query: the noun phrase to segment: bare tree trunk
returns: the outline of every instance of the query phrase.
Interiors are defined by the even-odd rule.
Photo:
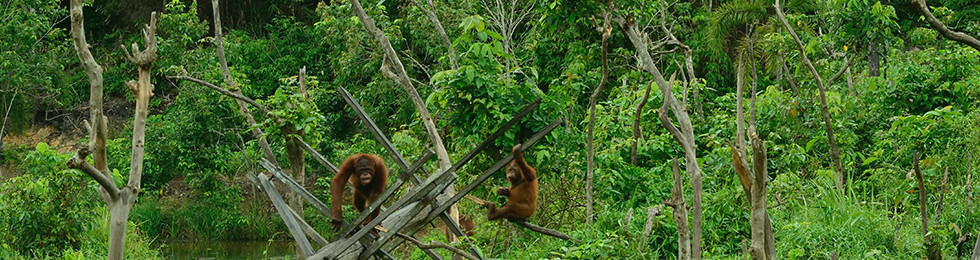
[[[838,190],[843,191],[844,183],[844,174],[842,164],[840,160],[840,151],[834,135],[832,124],[826,99],[825,91],[826,87],[821,77],[810,60],[806,57],[805,49],[799,38],[786,19],[780,7],[779,0],[775,0],[775,7],[777,15],[789,32],[795,41],[804,63],[810,70],[816,79],[820,97],[821,105],[825,128],[830,148],[830,155],[837,173],[836,178],[836,186]]]
[[[451,65],[454,70],[458,68],[457,58],[455,52],[454,48],[438,17],[435,12],[435,8],[432,0],[426,0],[427,2],[428,8],[423,7],[417,0],[412,0],[413,4],[423,11],[423,12],[429,19],[433,24],[440,38],[446,46]]]
[[[946,38],[963,43],[979,51],[980,51],[980,40],[964,33],[952,31],[948,28],[932,14],[924,0],[914,0],[915,4],[918,9],[923,15],[933,28],[940,32]]]
[[[753,255],[758,259],[775,259],[774,244],[769,244],[770,238],[772,237],[771,222],[768,215],[767,208],[767,180],[768,176],[767,169],[767,158],[765,145],[754,130],[754,127],[750,127],[753,150],[753,172],[751,213],[752,219],[752,247]]]
[[[649,98],[650,91],[653,85],[652,80],[648,85],[646,89],[643,97],[637,107],[636,111],[634,115],[633,130],[633,137],[631,151],[631,163],[633,166],[637,166],[638,148],[638,140],[642,137],[642,133],[640,125],[640,120],[641,122],[643,108],[647,102]]]
[[[2,122],[0,122],[0,179],[3,179],[5,177],[4,172],[4,155],[3,140],[5,133],[5,129],[6,123],[8,119],[9,113],[13,105],[14,100],[18,93],[15,89],[14,92],[9,102],[8,102],[6,111]]]
[[[594,165],[594,129],[595,113],[597,100],[608,80],[608,62],[607,58],[608,46],[608,39],[611,32],[611,28],[607,19],[603,19],[605,20],[602,30],[602,48],[601,52],[602,72],[602,77],[598,86],[590,97],[590,112],[587,137],[587,166],[586,189],[586,209],[587,223],[591,225],[594,217],[593,212],[594,203],[593,192]]]
[[[691,245],[691,259],[701,259],[702,215],[702,178],[696,155],[696,148],[692,126],[686,105],[679,102],[672,92],[671,84],[666,81],[650,55],[648,48],[649,37],[639,31],[635,22],[624,17],[618,16],[613,18],[621,26],[636,49],[639,61],[644,69],[653,76],[664,97],[664,102],[659,115],[662,124],[674,137],[682,147],[685,154],[686,169],[691,178],[693,194],[693,213]],[[667,114],[668,110],[672,111],[680,127],[675,126]],[[613,5],[610,9],[616,9]]]
[[[869,41],[868,44],[869,57],[868,58],[868,69],[869,67],[868,76],[876,77],[881,75],[880,68],[881,60],[878,49],[877,43],[873,41]]]
[[[738,58],[736,80],[736,146],[732,149],[733,157],[733,164],[749,203],[751,215],[751,240],[750,253],[753,259],[774,259],[776,254],[771,224],[766,206],[767,192],[766,184],[768,179],[766,147],[755,131],[755,85],[757,80],[753,69],[753,83],[751,115],[749,121],[748,133],[750,137],[753,150],[753,162],[751,174],[746,160],[745,127],[745,118],[743,110],[744,61],[744,54],[739,54]],[[749,51],[751,53],[752,40],[750,38]],[[750,57],[750,62],[754,62]]]
[[[90,114],[93,121],[90,146],[81,150],[67,163],[70,168],[81,170],[99,183],[103,197],[107,203],[110,211],[109,230],[109,243],[108,260],[123,259],[126,227],[130,211],[140,190],[145,146],[145,129],[149,103],[154,88],[150,82],[152,64],[156,59],[156,49],[155,28],[158,17],[154,11],[151,15],[151,22],[142,31],[145,43],[145,49],[141,51],[135,42],[131,47],[131,52],[122,47],[125,55],[138,69],[138,81],[130,81],[126,83],[135,97],[136,101],[132,140],[132,155],[130,163],[130,171],[127,185],[120,189],[113,181],[105,163],[106,119],[102,111],[102,68],[95,62],[85,39],[82,4],[80,0],[71,0],[72,36],[80,59],[90,80],[91,101]],[[85,159],[93,149],[96,153],[93,157],[96,166],[89,165]]]
[[[106,174],[110,173],[107,166],[105,141],[107,138],[107,119],[103,113],[103,69],[95,60],[89,49],[84,31],[84,24],[82,7],[80,2],[76,5],[76,1],[72,1],[71,16],[72,37],[75,48],[90,83],[90,95],[89,104],[91,125],[90,132],[89,148],[93,153],[93,163],[96,169]]]
[[[927,234],[928,232],[928,220],[926,196],[923,178],[920,171],[918,162],[920,158],[918,152],[916,151],[913,157],[913,164],[915,176],[918,186],[918,190],[919,196],[921,227],[922,234],[927,244],[930,239]]]
[[[666,204],[674,209],[674,221],[677,227],[678,239],[678,260],[687,260],[692,259],[691,242],[689,235],[688,220],[688,214],[686,204],[683,195],[683,183],[678,164],[676,159],[672,159],[673,188],[671,192],[672,196],[669,203]]]
[[[351,0],[352,8],[355,14],[359,19],[368,33],[372,35],[384,53],[385,61],[381,68],[381,72],[387,77],[402,86],[405,90],[418,111],[422,120],[424,126],[431,140],[439,162],[439,167],[440,171],[447,171],[451,166],[450,159],[434,121],[420,96],[415,88],[390,42],[381,29],[376,26],[374,20],[367,15],[358,0]],[[450,207],[450,217],[454,223],[459,223],[459,214],[457,206],[455,204]],[[444,194],[449,195],[455,195],[455,186],[451,184],[445,188]],[[458,240],[457,236],[449,235],[449,239],[454,242]]]
[[[740,155],[744,161],[746,146],[745,133],[744,98],[744,87],[744,53],[739,53],[737,58],[736,73],[736,135],[735,141],[736,147],[742,154]],[[743,188],[747,184],[747,188],[751,189],[751,181],[747,182],[743,181]],[[750,181],[751,177],[745,179]],[[746,192],[746,194],[750,194],[750,192]],[[751,195],[749,199],[751,202]]]

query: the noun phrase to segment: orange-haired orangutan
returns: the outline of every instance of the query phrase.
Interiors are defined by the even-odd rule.
[[[362,211],[366,208],[385,190],[387,183],[388,173],[383,160],[379,156],[372,154],[355,154],[348,157],[339,168],[339,172],[332,181],[331,186],[332,214],[332,222],[335,228],[339,228],[343,221],[343,214],[341,206],[343,203],[343,192],[347,182],[351,183],[354,189],[353,196],[353,205],[358,211]],[[379,211],[377,209],[361,224],[366,224],[372,220],[378,215]]]
[[[497,194],[508,197],[507,202],[502,208],[496,208],[492,202],[487,203],[488,211],[488,220],[494,220],[502,218],[506,218],[510,220],[525,220],[535,213],[538,191],[538,183],[535,169],[528,165],[524,157],[520,144],[513,146],[512,151],[514,158],[509,164],[506,170],[506,176],[511,185],[510,188],[497,188]]]

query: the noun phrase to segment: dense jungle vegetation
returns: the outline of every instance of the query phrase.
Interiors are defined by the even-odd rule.
[[[511,149],[558,119],[560,125],[526,150],[526,161],[537,169],[538,193],[536,212],[527,222],[569,235],[568,240],[545,235],[505,220],[487,220],[487,209],[467,199],[455,205],[476,223],[473,234],[456,241],[446,237],[438,218],[420,226],[415,236],[424,242],[440,241],[458,249],[477,248],[482,257],[504,259],[805,259],[980,259],[980,175],[980,0],[690,0],[310,0],[224,1],[214,9],[212,1],[174,0],[4,0],[0,6],[0,259],[101,259],[118,249],[110,238],[123,238],[125,259],[169,259],[168,243],[179,241],[293,241],[293,236],[271,200],[250,176],[269,174],[257,160],[269,157],[328,206],[334,173],[300,148],[301,139],[334,165],[357,153],[379,154],[390,170],[389,185],[405,170],[340,94],[346,88],[410,164],[430,150],[437,153],[422,165],[421,180],[442,173],[539,97],[540,105],[456,172],[453,189],[461,189],[511,153]],[[293,205],[314,230],[331,240],[337,234],[330,217],[308,203]],[[494,191],[510,184],[501,169],[469,194],[502,205],[507,199]],[[416,244],[406,242],[390,252],[396,259],[430,259]],[[418,185],[408,181],[384,205],[391,207]],[[343,207],[348,222],[359,214],[347,201]],[[439,247],[435,252],[448,259],[454,253]],[[77,5],[85,16],[70,15],[71,5]],[[215,27],[215,10],[220,10],[221,30]],[[283,187],[291,204],[300,201]],[[73,40],[76,21],[82,37]]]

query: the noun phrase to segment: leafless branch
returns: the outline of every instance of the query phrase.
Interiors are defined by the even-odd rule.
[[[222,94],[240,101],[247,103],[252,106],[258,109],[265,114],[271,113],[270,111],[262,105],[258,103],[254,100],[244,96],[238,93],[234,93],[225,89],[203,80],[191,77],[186,75],[186,71],[180,74],[182,75],[172,76],[167,76],[168,79],[172,79],[189,81],[212,89]]]
[[[86,147],[82,147],[67,163],[68,168],[78,169],[97,181],[107,192],[110,198],[115,199],[119,197],[120,190],[109,176],[101,172],[93,166],[87,163],[84,159],[90,154],[90,150]]]
[[[427,244],[411,236],[400,233],[396,233],[396,235],[413,243],[417,245],[421,249],[434,249],[439,248],[446,249],[456,254],[471,260],[478,260],[480,259],[470,254],[464,250],[454,247],[454,246],[437,241],[431,241]]]

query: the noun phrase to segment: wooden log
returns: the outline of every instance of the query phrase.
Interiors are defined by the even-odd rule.
[[[308,191],[283,172],[280,168],[276,166],[264,158],[260,158],[259,163],[260,165],[272,174],[289,189],[294,192],[295,192],[312,204],[315,208],[325,215],[329,216],[331,212],[330,208],[314,196]]]
[[[311,226],[294,210],[292,208],[288,208],[291,215],[295,218],[302,229],[306,235],[310,237],[315,242],[322,246],[325,246],[330,243],[324,238]]]
[[[314,149],[307,143],[300,138],[291,137],[300,144],[301,148],[308,152],[315,160],[324,166],[329,170],[330,170],[332,174],[336,175],[339,171],[338,167],[329,162],[326,158]]]
[[[270,199],[284,221],[291,234],[296,242],[298,247],[303,251],[305,255],[313,255],[313,250],[311,244],[307,239],[300,225],[289,211],[289,207],[275,188],[271,183],[266,175],[262,174],[259,174],[258,178],[263,187],[263,189]]]
[[[434,190],[442,191],[440,188],[444,188],[457,177],[453,174],[441,174],[437,173],[429,178],[422,184],[413,188],[404,196],[392,204],[389,210],[383,211],[373,220],[359,230],[347,239],[340,240],[325,247],[312,256],[313,259],[334,258],[340,252],[342,252],[352,245],[353,243],[370,232],[374,226],[378,225],[383,220],[390,216],[395,210],[403,207],[412,202],[418,201],[421,197]]]
[[[417,245],[421,249],[430,249],[441,248],[446,249],[465,258],[473,260],[480,259],[475,256],[469,254],[463,250],[456,248],[451,245],[436,241],[431,241],[428,245],[419,240],[407,235],[401,233],[397,233],[396,235],[413,243]]]

